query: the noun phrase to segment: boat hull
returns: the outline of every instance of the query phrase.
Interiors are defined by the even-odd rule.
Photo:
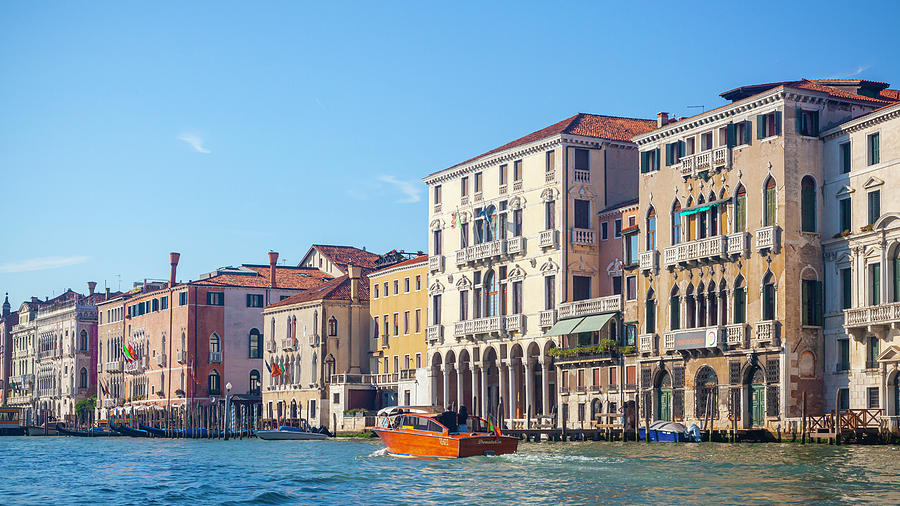
[[[385,445],[389,454],[397,456],[448,459],[487,455],[499,455],[515,453],[517,449],[518,439],[511,436],[497,436],[492,434],[452,435],[446,435],[411,432],[399,430],[375,429],[375,433],[381,438]]]
[[[280,431],[276,430],[259,430],[255,432],[257,437],[263,440],[323,440],[327,437],[325,434],[306,432]]]
[[[25,429],[27,436],[58,436],[59,434],[55,427],[47,427],[47,428],[39,426],[29,426]]]

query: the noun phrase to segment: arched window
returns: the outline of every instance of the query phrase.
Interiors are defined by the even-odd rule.
[[[651,206],[647,215],[647,222],[646,245],[648,251],[652,251],[656,249],[656,235],[657,223],[655,209]]]
[[[812,177],[808,175],[801,180],[801,230],[804,232],[816,232],[816,196],[815,183]]]
[[[80,333],[79,347],[80,351],[86,352],[89,351],[88,344],[88,334],[86,330],[82,329]]]
[[[776,302],[775,297],[775,283],[773,274],[770,272],[766,274],[763,280],[762,291],[762,320],[775,320],[775,315]]]
[[[716,291],[716,286],[714,281],[711,281],[707,289],[706,299],[708,311],[707,311],[709,323],[707,324],[710,326],[714,326],[718,325],[718,299]]]
[[[496,209],[492,204],[484,210],[485,219],[483,221],[485,229],[484,236],[486,238],[486,242],[490,242],[497,239],[497,224],[499,220],[495,219],[494,216]]]
[[[670,300],[670,330],[676,330],[680,329],[680,324],[681,320],[680,313],[681,297],[677,286],[672,289]]]
[[[708,366],[703,366],[697,374],[695,382],[695,399],[696,415],[698,419],[702,419],[708,416],[712,418],[718,418],[717,399],[717,376],[714,370]]]
[[[313,335],[318,336],[320,335],[318,331],[319,331],[318,324],[318,312],[314,310],[313,327]],[[385,296],[387,296],[387,293],[385,293]],[[384,291],[387,292],[387,290]]]
[[[317,361],[317,354],[314,353],[312,357],[310,373],[310,384],[314,386],[317,382],[317,378],[316,376],[318,368]]]
[[[685,328],[696,328],[696,299],[693,285],[688,285],[685,298]]]
[[[219,336],[214,332],[209,339],[209,352],[221,352],[220,344],[221,345]]]
[[[892,263],[893,272],[892,281],[893,296],[892,301],[895,302],[900,302],[900,247],[897,247],[894,252]]]
[[[698,287],[696,292],[697,318],[696,327],[705,327],[707,319],[707,302],[704,284],[701,282]]]
[[[685,214],[687,215],[685,227],[686,241],[692,241],[697,238],[696,231],[697,233],[696,224],[696,213],[690,213],[692,208],[695,204],[693,198],[689,197],[686,204],[686,209]]]
[[[727,235],[729,232],[729,223],[728,206],[724,202],[717,207],[718,219],[718,234],[723,235]],[[724,189],[720,193],[719,200],[725,201],[728,197],[726,192]]]
[[[486,317],[498,316],[498,287],[496,278],[493,271],[488,271],[484,280],[484,285],[486,292],[484,313]]]
[[[220,376],[217,370],[213,369],[210,373],[208,377],[208,389],[210,395],[219,395],[221,392],[220,380]]]
[[[735,282],[733,292],[733,323],[746,323],[746,288],[743,276],[739,275]]]
[[[79,378],[79,388],[84,389],[88,389],[88,373],[86,368],[82,367],[80,371]]]
[[[645,312],[645,332],[649,334],[655,333],[656,329],[656,306],[655,293],[651,288],[647,294]]]
[[[249,385],[249,390],[251,395],[260,395],[261,391],[260,372],[254,369],[250,372]]]
[[[181,335],[181,349],[182,351],[186,351],[186,336],[184,332],[182,332]]]
[[[328,324],[329,330],[329,336],[337,336],[337,327],[338,327],[336,318],[333,315],[329,320]]]
[[[745,187],[741,185],[738,188],[735,194],[734,203],[734,228],[735,232],[746,232],[746,191]]]
[[[721,325],[727,324],[728,320],[728,296],[726,283],[724,279],[719,282],[718,308],[719,314],[718,320]]]
[[[262,336],[258,329],[254,328],[250,330],[249,337],[249,358],[253,359],[257,359],[262,358],[262,351],[263,345],[262,340]]]
[[[679,201],[675,200],[672,210],[671,225],[672,245],[679,244],[681,241],[682,230],[681,219],[681,206]]]
[[[703,239],[707,237],[708,227],[708,215],[707,211],[702,211],[695,214],[696,218],[697,216],[696,223],[697,228],[696,237],[698,239]],[[706,202],[702,193],[698,198],[697,205],[702,205]]]
[[[707,212],[709,217],[708,230],[708,235],[711,237],[715,236],[719,234],[719,222],[718,218],[719,214],[719,206],[714,204]],[[708,199],[708,202],[712,203],[716,200],[714,192],[710,192]]]
[[[763,226],[771,226],[776,224],[776,184],[774,178],[770,177],[766,179],[763,196]]]

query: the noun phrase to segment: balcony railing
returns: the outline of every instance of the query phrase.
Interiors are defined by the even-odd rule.
[[[209,363],[221,363],[222,361],[222,352],[209,352]]]
[[[521,314],[511,315],[505,316],[504,328],[507,333],[512,332],[525,333],[525,316]]]
[[[591,179],[591,174],[589,170],[584,170],[574,169],[574,176],[573,181],[577,183],[579,182],[586,183],[590,183]]]
[[[557,312],[558,318],[565,318],[612,312],[621,311],[622,307],[622,299],[621,295],[609,296],[572,302],[566,303],[560,305]]]
[[[708,238],[686,242],[678,245],[668,247],[664,249],[664,263],[667,268],[678,264],[686,264],[696,262],[703,260],[715,260],[726,256],[726,237],[721,235]]]
[[[147,367],[147,357],[143,356],[131,361],[124,364],[124,372],[132,374],[138,374],[143,372]]]
[[[156,363],[157,367],[165,367],[166,365],[166,358],[167,358],[165,354],[161,354],[156,356]]]
[[[479,202],[483,201],[483,192],[479,191],[475,193],[474,194],[474,202]]]
[[[503,195],[508,193],[508,185],[506,184],[501,184],[499,187],[499,194]]]
[[[454,322],[454,335],[457,337],[472,336],[486,334],[495,334],[499,335],[505,331],[504,324],[504,317],[497,316]]]
[[[595,236],[594,231],[589,229],[585,229],[573,228],[571,232],[571,240],[572,244],[579,245],[585,245],[589,246],[595,244]]]
[[[525,252],[525,242],[524,237],[518,236],[520,237],[514,237],[506,240],[506,254],[511,255],[523,253]]]
[[[664,334],[663,351],[698,349],[705,349],[719,347],[724,342],[725,329],[721,326],[708,326],[674,330]]]
[[[681,165],[680,172],[682,176],[689,177],[693,177],[702,172],[715,168],[723,167],[728,168],[731,164],[731,150],[726,146],[710,149],[694,154],[681,157],[680,161]]]
[[[668,332],[664,333],[663,340],[663,345],[662,347],[663,351],[671,351],[675,349],[675,332]]]
[[[319,342],[319,336],[315,330],[307,337],[308,345],[312,347],[318,346]]]
[[[900,322],[900,303],[889,303],[879,305],[860,308],[848,309],[844,309],[845,325],[848,329],[867,329],[872,326],[886,326]]]
[[[743,322],[738,324],[726,325],[726,341],[729,346],[740,347],[747,347],[747,326]]]
[[[428,264],[429,272],[442,272],[444,268],[444,259],[443,255],[431,255],[429,257]]]
[[[513,182],[513,190],[514,192],[518,191],[522,191],[523,187],[523,183],[522,180],[518,180]]]
[[[552,248],[557,246],[557,230],[545,230],[540,232],[539,237],[539,247],[544,248]]]
[[[285,351],[289,351],[297,349],[297,340],[294,338],[281,338],[281,349]]]
[[[712,163],[714,167],[730,167],[731,163],[731,150],[725,146],[716,148],[712,152]]]
[[[638,339],[639,341],[639,352],[652,354],[656,352],[655,347],[655,334],[641,334]]]
[[[479,244],[456,250],[456,264],[459,266],[467,263],[499,257],[505,252],[506,241],[502,240],[493,241]]]
[[[545,182],[547,183],[551,183],[555,181],[556,177],[556,172],[555,170],[545,171]]]
[[[658,268],[658,255],[656,250],[641,252],[639,256],[639,266],[641,271],[649,271],[654,270]]]
[[[548,328],[553,326],[556,322],[557,316],[557,312],[554,308],[549,310],[544,310],[539,313],[539,323],[540,327],[544,328]]]
[[[115,361],[109,361],[105,363],[104,370],[105,372],[109,373],[122,372],[123,364],[122,360],[117,360]]]
[[[756,230],[756,250],[761,251],[768,249],[772,250],[773,252],[778,250],[779,242],[779,236],[780,228],[777,226],[769,226],[760,228]]]
[[[104,398],[103,400],[103,404],[102,404],[104,408],[111,408],[119,406],[121,401],[119,399],[115,398]]]
[[[426,338],[429,343],[435,343],[441,340],[443,332],[443,328],[442,325],[434,325],[426,327]]]
[[[437,203],[433,205],[433,212],[436,213],[440,213],[442,210],[442,205],[441,203]]]
[[[727,242],[727,255],[738,255],[742,256],[747,254],[749,251],[749,234],[745,232],[739,232],[728,235]]]
[[[765,321],[756,322],[755,329],[755,333],[753,339],[753,346],[778,345],[777,336],[777,331],[776,322],[773,320],[769,320]]]
[[[176,354],[177,362],[181,364],[183,364],[187,363],[188,359],[188,355],[186,351],[178,351]],[[274,352],[274,345],[273,347],[270,351]]]

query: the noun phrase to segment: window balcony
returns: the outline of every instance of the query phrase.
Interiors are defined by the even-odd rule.
[[[123,360],[117,360],[115,361],[110,361],[106,362],[104,367],[104,371],[108,373],[115,373],[123,371]]]
[[[882,338],[887,335],[888,330],[900,327],[900,303],[888,303],[880,305],[849,309],[844,309],[844,325],[846,329],[858,339],[869,333],[875,334],[877,336]]]
[[[499,186],[499,194],[504,195],[508,193],[508,185],[504,184],[503,184]]]
[[[443,325],[434,325],[426,327],[426,338],[427,342],[432,344],[437,343],[441,341],[443,336]]]
[[[551,183],[555,181],[556,179],[556,172],[555,170],[545,171],[545,182],[547,183]]]
[[[581,245],[590,246],[594,245],[595,241],[595,236],[594,231],[589,229],[585,229],[573,228],[571,232],[571,240],[572,244],[577,245]]]
[[[473,200],[475,203],[483,201],[483,192],[479,191],[479,192],[474,193]]]
[[[773,320],[768,320],[766,321],[761,321],[756,323],[755,328],[755,332],[752,343],[754,347],[767,346],[777,346],[779,343],[777,333],[777,323]]]
[[[209,363],[221,363],[222,361],[222,352],[209,352]]]
[[[498,240],[479,244],[456,250],[456,263],[458,267],[465,264],[500,257],[505,251],[505,240]]]
[[[165,354],[161,354],[156,356],[156,363],[157,367],[166,367],[166,358],[167,358]]]
[[[545,230],[540,232],[539,237],[539,247],[544,248],[553,248],[557,247],[557,230]]]
[[[590,183],[591,179],[591,174],[589,170],[582,170],[574,169],[574,176],[573,181],[576,183]]]
[[[539,313],[539,323],[540,327],[544,328],[548,328],[553,326],[556,322],[557,318],[557,312],[554,308],[549,310],[544,310]]]
[[[465,206],[469,204],[469,198],[467,195],[461,197],[461,201],[460,202],[462,206]]]
[[[780,227],[776,226],[768,226],[757,229],[755,234],[756,238],[756,249],[761,252],[768,249],[775,253],[778,249],[779,243]]]
[[[319,336],[315,330],[313,333],[308,336],[308,345],[312,347],[318,346],[319,342]]]
[[[505,316],[504,328],[507,333],[513,332],[517,332],[524,335],[525,329],[525,316],[521,314],[516,314],[514,315],[509,315]]]
[[[647,354],[654,354],[658,351],[655,348],[655,334],[641,334],[638,339],[639,343],[639,352]]]
[[[147,368],[147,357],[140,357],[130,362],[124,363],[124,372],[131,374],[139,374],[144,372]]]
[[[285,351],[291,351],[297,349],[297,340],[294,338],[282,338],[280,343],[281,345],[281,349]],[[212,362],[212,359],[209,360]]]
[[[176,354],[176,358],[178,363],[182,364],[186,364],[188,360],[188,355],[186,351],[178,351]],[[269,350],[273,353],[274,351],[274,346],[272,346],[273,349]]]
[[[429,272],[443,272],[444,268],[444,255],[431,255],[429,257],[428,264]]]
[[[740,232],[736,233],[730,234],[727,237],[727,255],[736,255],[743,256],[749,253],[749,234],[745,232]]]
[[[454,335],[458,338],[469,336],[486,335],[501,335],[505,330],[504,324],[505,322],[505,317],[496,316],[462,321],[454,323]]]
[[[649,251],[641,252],[639,256],[639,267],[641,271],[650,271],[658,269],[658,252],[655,250]]]
[[[506,240],[506,254],[511,255],[525,253],[525,241],[524,237],[518,236],[520,237],[514,237]]]
[[[276,343],[274,339],[267,339],[265,344],[266,348],[266,351],[270,353],[274,353],[277,351],[277,347]]]
[[[723,344],[725,335],[725,328],[721,326],[711,326],[674,330],[664,334],[663,351],[684,350],[698,350],[716,348]]]
[[[667,332],[669,333],[664,333],[662,351],[666,352],[669,351],[673,351],[675,348],[675,332]]]
[[[691,155],[682,156],[680,160],[681,166],[680,171],[682,176],[687,177],[695,177],[702,172],[720,168],[729,168],[731,164],[731,149],[725,146],[710,149]]]
[[[724,146],[713,149],[712,154],[712,163],[714,167],[721,167],[730,168],[731,164],[731,149]]]
[[[442,209],[442,204],[440,203],[438,203],[433,205],[433,213],[438,214],[436,213],[441,213]]]
[[[613,295],[609,296],[566,303],[560,305],[557,312],[558,318],[566,318],[596,314],[614,312],[622,310],[622,295]]]
[[[746,348],[747,346],[747,325],[743,323],[726,325],[726,341],[729,346],[735,347]]]
[[[121,404],[121,400],[116,398],[105,398],[104,397],[102,406],[107,409],[116,407],[120,405]]]
[[[666,267],[671,267],[677,264],[692,264],[704,260],[715,260],[726,257],[726,237],[721,235],[703,239],[691,241],[668,247],[664,249],[664,263]]]
[[[513,182],[513,192],[522,191],[523,187],[523,183],[522,180],[518,180]]]

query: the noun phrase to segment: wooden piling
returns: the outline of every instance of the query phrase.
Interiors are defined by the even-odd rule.
[[[802,394],[802,410],[801,417],[802,415],[801,424],[801,444],[806,444],[807,420],[807,393],[804,391]]]

